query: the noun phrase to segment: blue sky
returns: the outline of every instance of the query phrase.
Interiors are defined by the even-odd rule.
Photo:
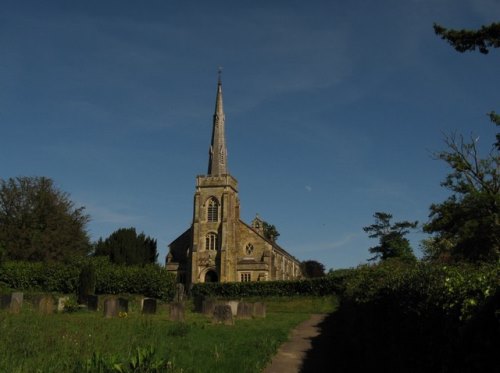
[[[93,240],[120,228],[133,226],[158,240],[160,259],[163,263],[167,245],[191,224],[195,175],[206,173],[218,66],[223,66],[223,84],[229,169],[239,182],[242,218],[249,223],[256,213],[277,227],[281,235],[278,242],[299,260],[316,259],[328,269],[356,266],[370,257],[368,248],[377,242],[368,238],[361,228],[372,223],[374,211],[392,212],[394,219],[427,221],[430,203],[443,201],[449,193],[440,186],[448,167],[432,158],[432,152],[444,148],[443,134],[454,132],[476,136],[485,154],[493,142],[495,130],[485,113],[499,108],[500,52],[459,54],[433,34],[433,21],[454,28],[474,28],[500,20],[500,4],[497,0],[209,1],[3,1],[0,13],[0,177],[48,176],[78,204],[85,206],[92,219],[88,227]],[[424,233],[411,234],[411,242],[416,252]]]

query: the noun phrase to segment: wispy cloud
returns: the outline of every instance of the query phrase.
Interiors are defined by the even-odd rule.
[[[121,212],[126,209],[111,208],[106,206],[98,206],[94,204],[90,204],[86,203],[86,212],[92,217],[92,221],[100,223],[123,224],[136,224],[144,218],[143,216],[133,214],[129,212]]]

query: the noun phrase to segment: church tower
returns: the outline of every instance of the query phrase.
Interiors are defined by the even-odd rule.
[[[177,281],[187,285],[203,282],[235,282],[281,280],[300,278],[300,262],[277,244],[274,240],[267,237],[264,231],[264,221],[257,216],[250,226],[240,219],[240,204],[238,196],[238,181],[228,172],[225,130],[225,116],[223,106],[222,84],[219,71],[214,115],[212,125],[212,134],[208,157],[209,161],[207,174],[197,176],[194,198],[193,219],[191,226],[182,234],[169,244],[169,253],[166,258],[166,269],[177,276]]]
[[[194,198],[194,208],[192,232],[191,268],[190,279],[192,283],[201,281],[205,282],[218,281],[224,282],[229,281],[236,281],[234,268],[236,263],[232,263],[232,252],[236,246],[237,223],[239,219],[238,181],[229,174],[227,166],[227,152],[225,134],[225,117],[223,107],[222,86],[220,74],[217,87],[215,110],[213,118],[211,144],[209,150],[209,161],[207,175],[197,176],[196,183],[196,190]]]

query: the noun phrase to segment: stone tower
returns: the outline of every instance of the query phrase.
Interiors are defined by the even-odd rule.
[[[236,272],[232,269],[237,267],[231,260],[233,256],[231,251],[236,245],[236,235],[237,229],[236,225],[239,219],[238,181],[228,173],[227,164],[227,151],[225,137],[225,117],[223,109],[222,84],[219,76],[217,88],[215,111],[213,119],[211,144],[209,151],[209,162],[207,175],[197,176],[196,183],[196,191],[194,197],[194,210],[192,232],[193,239],[191,254],[191,282],[197,282],[196,278],[201,278],[207,281],[235,281]]]
[[[219,74],[216,97],[215,110],[213,117],[211,142],[209,150],[208,174],[196,177],[192,225],[169,245],[170,251],[166,258],[166,269],[177,275],[177,281],[187,285],[202,282],[258,281],[279,280],[288,280],[301,277],[299,261],[288,253],[275,242],[265,237],[263,226],[264,221],[257,216],[250,226],[240,219],[240,204],[238,196],[238,181],[229,174],[227,163],[227,151],[225,133],[225,117],[223,108],[222,85]]]

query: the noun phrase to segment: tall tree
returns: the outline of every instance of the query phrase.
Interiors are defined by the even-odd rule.
[[[325,276],[325,268],[323,264],[315,260],[307,260],[302,262],[301,263],[300,265],[302,274],[307,278],[312,278],[321,277]]]
[[[51,179],[44,177],[17,177],[6,180],[0,179],[0,246],[4,247],[7,258],[15,260],[27,260],[31,261],[50,260],[64,260],[74,256],[85,255],[89,253],[90,247],[86,226],[90,217],[84,213],[84,207],[75,207],[68,194],[57,189]]]
[[[391,224],[392,215],[384,212],[376,212],[374,215],[375,223],[369,226],[364,227],[363,230],[368,233],[370,238],[378,238],[380,244],[369,249],[369,252],[376,255],[368,260],[375,260],[377,259],[386,260],[390,258],[398,258],[407,260],[414,260],[415,258],[409,242],[404,236],[410,232],[410,230],[416,228],[418,224],[418,221],[412,222],[406,221],[398,222]]]
[[[109,256],[111,261],[118,264],[135,265],[142,265],[156,262],[158,256],[157,249],[157,241],[143,233],[137,234],[135,228],[122,228],[117,230],[104,240],[101,237],[95,245],[95,256]]]
[[[430,252],[434,249],[434,257],[440,257],[444,254],[455,260],[480,261],[495,261],[500,259],[500,151],[494,147],[486,158],[480,158],[477,146],[479,139],[472,139],[467,142],[460,136],[450,136],[445,139],[448,149],[435,154],[437,158],[446,162],[451,167],[452,171],[441,184],[451,191],[452,195],[442,203],[431,205],[430,221],[424,225],[424,231],[435,234],[431,241],[432,245],[428,247]],[[443,249],[447,248],[448,253]]]

